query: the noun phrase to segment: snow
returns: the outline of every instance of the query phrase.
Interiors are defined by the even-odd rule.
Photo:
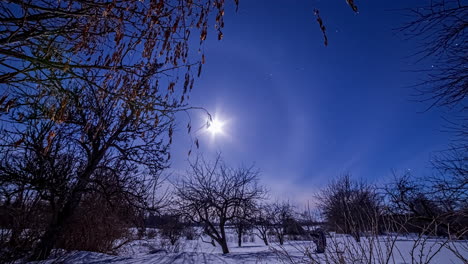
[[[252,234],[245,237],[242,247],[237,246],[235,234],[229,234],[228,242],[231,253],[223,255],[219,246],[214,247],[210,244],[202,241],[210,241],[206,236],[195,241],[181,240],[176,246],[172,246],[166,241],[159,238],[139,240],[128,245],[120,251],[118,256],[109,255],[100,253],[81,251],[70,252],[40,263],[46,264],[59,263],[69,264],[73,263],[82,264],[86,263],[97,264],[105,263],[120,264],[137,264],[150,263],[173,264],[188,263],[192,264],[217,263],[229,264],[234,263],[292,263],[328,263],[342,255],[348,264],[352,254],[354,263],[367,263],[369,258],[373,259],[372,263],[384,263],[381,259],[387,257],[386,253],[389,245],[394,242],[395,247],[389,263],[419,263],[450,264],[465,263],[462,258],[468,259],[468,241],[454,241],[449,243],[445,240],[440,238],[420,238],[408,236],[384,236],[372,239],[364,237],[358,245],[350,236],[332,234],[327,239],[327,254],[311,254],[313,261],[308,257],[304,257],[304,251],[314,252],[315,246],[311,241],[287,241],[283,247],[272,241],[271,246],[265,246],[261,240]],[[371,246],[374,254],[369,255]],[[454,252],[458,252],[458,258]],[[287,259],[291,261],[282,262]]]

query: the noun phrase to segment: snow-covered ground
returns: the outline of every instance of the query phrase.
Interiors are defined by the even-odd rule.
[[[223,255],[219,246],[214,247],[210,243],[206,243],[209,239],[204,237],[194,241],[182,240],[176,246],[172,246],[166,241],[158,238],[139,240],[128,245],[120,251],[118,256],[109,255],[92,252],[72,252],[41,263],[110,263],[121,264],[128,263],[132,264],[153,263],[169,264],[188,263],[192,264],[215,263],[347,263],[430,263],[438,264],[465,263],[468,258],[468,241],[447,242],[447,240],[434,238],[402,237],[395,237],[391,236],[374,238],[363,238],[359,244],[348,236],[332,234],[327,240],[328,245],[326,254],[314,254],[315,245],[310,241],[287,241],[283,247],[274,242],[269,246],[265,246],[259,238],[253,235],[245,236],[242,247],[237,246],[235,234],[230,234],[228,240],[231,253]],[[392,249],[393,254],[386,254]]]

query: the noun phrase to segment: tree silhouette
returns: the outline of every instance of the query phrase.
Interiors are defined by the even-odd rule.
[[[76,1],[31,0],[27,1],[9,1],[0,3],[0,84],[4,92],[0,97],[0,115],[2,122],[0,145],[1,168],[3,189],[15,193],[33,190],[39,199],[46,201],[55,209],[30,259],[39,260],[47,257],[74,214],[86,192],[95,192],[91,183],[101,181],[103,171],[115,171],[116,183],[126,182],[132,185],[122,191],[139,198],[133,205],[138,207],[149,206],[142,191],[155,180],[170,158],[168,147],[172,140],[174,113],[186,109],[185,101],[205,60],[203,53],[199,59],[191,55],[191,44],[194,37],[202,45],[208,34],[209,20],[213,17],[218,33],[218,38],[222,38],[224,1],[199,0],[183,1],[162,0],[158,1],[118,1],[90,0]],[[55,193],[65,194],[56,198]]]
[[[257,200],[263,197],[264,189],[257,185],[258,177],[258,173],[252,167],[248,168],[240,168],[234,169],[226,166],[219,155],[214,163],[210,163],[200,158],[191,164],[191,169],[188,174],[176,187],[176,195],[178,199],[180,211],[189,219],[193,222],[202,225],[206,234],[220,245],[224,254],[229,253],[229,249],[227,244],[226,225],[231,221],[238,219],[244,209],[253,207]]]

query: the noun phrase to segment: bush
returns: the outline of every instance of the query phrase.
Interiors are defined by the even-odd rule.
[[[132,239],[133,235],[130,229],[134,219],[134,215],[130,209],[123,203],[115,201],[115,203],[102,195],[94,194],[86,197],[82,202],[59,240],[57,247],[68,250],[80,250],[107,253],[113,252],[119,247]],[[119,240],[118,244],[115,243]]]
[[[160,228],[161,236],[166,239],[168,239],[173,247],[183,234],[184,230],[186,226],[185,224],[181,222],[178,216],[170,215],[165,215],[165,216],[161,218],[164,219],[163,224],[161,224],[159,228]]]
[[[200,235],[198,233],[194,227],[192,226],[186,226],[183,232],[183,236],[184,236],[186,240],[194,240],[198,239]]]
[[[150,239],[154,239],[157,235],[157,231],[155,229],[151,228],[152,229],[148,229],[147,234],[147,238]]]

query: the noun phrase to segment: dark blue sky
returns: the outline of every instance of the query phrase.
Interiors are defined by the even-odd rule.
[[[226,11],[224,37],[223,41],[216,41],[213,33],[204,48],[207,59],[201,78],[197,80],[191,99],[193,105],[206,107],[213,115],[229,120],[225,128],[228,136],[220,136],[212,140],[207,134],[200,134],[201,152],[210,159],[218,151],[222,152],[226,160],[233,165],[255,163],[262,172],[262,183],[271,188],[272,196],[301,201],[309,199],[315,191],[328,183],[330,179],[346,172],[351,172],[354,177],[376,182],[390,175],[392,169],[400,170],[410,169],[418,176],[429,173],[429,160],[432,152],[443,149],[448,141],[448,134],[441,132],[443,123],[437,109],[422,113],[427,105],[412,101],[414,90],[408,87],[420,81],[421,76],[408,70],[423,69],[431,65],[413,65],[414,59],[406,57],[416,51],[417,43],[406,40],[392,29],[402,25],[406,19],[398,9],[421,5],[426,1],[357,1],[360,13],[355,15],[343,0],[316,1],[304,0],[241,0],[238,13],[231,8]],[[175,170],[183,170],[186,166],[188,137],[183,129],[185,120],[180,118],[180,130],[173,148],[173,165]],[[329,46],[324,48],[322,36],[313,14],[314,6],[318,7],[325,22],[329,39]],[[192,120],[200,122],[201,113],[192,112]]]

